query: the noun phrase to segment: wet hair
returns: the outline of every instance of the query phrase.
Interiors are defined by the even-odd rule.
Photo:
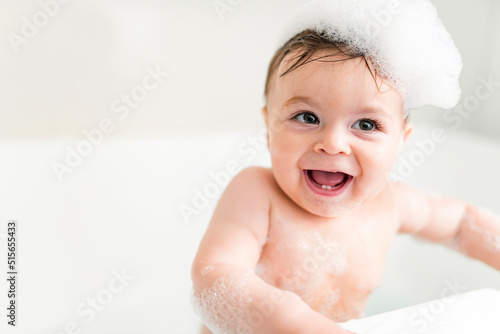
[[[376,71],[370,63],[369,59],[362,52],[354,50],[348,43],[341,41],[333,41],[327,38],[325,34],[311,29],[307,29],[297,34],[286,42],[280,49],[278,49],[272,58],[269,65],[265,85],[264,96],[266,100],[269,94],[271,85],[272,78],[275,73],[286,56],[292,53],[296,52],[297,54],[287,62],[294,62],[291,66],[278,76],[281,77],[302,66],[311,62],[317,61],[322,62],[343,62],[352,59],[363,58],[364,62],[369,70],[377,86],[380,90],[377,80],[378,75]],[[331,53],[312,58],[322,51],[331,51]],[[410,116],[405,113],[404,118],[406,122]]]

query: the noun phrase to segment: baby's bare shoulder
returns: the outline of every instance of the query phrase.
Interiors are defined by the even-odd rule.
[[[228,187],[236,188],[239,190],[244,192],[250,196],[253,195],[262,196],[262,192],[268,193],[273,188],[275,183],[273,175],[271,169],[262,167],[248,167],[239,172],[233,179]]]
[[[261,182],[269,182],[273,179],[273,175],[271,170],[272,169],[263,167],[255,166],[251,166],[253,167],[248,167],[244,169],[237,174],[234,179],[245,178],[243,179],[251,180],[252,182],[256,181],[260,183]]]
[[[268,219],[270,206],[270,190],[273,180],[272,173],[269,169],[260,167],[249,167],[239,172],[231,181],[220,198],[212,219],[215,224],[228,224],[237,225],[255,228],[257,225],[261,225],[267,226]],[[267,231],[267,227],[263,229]]]
[[[403,183],[396,181],[389,181],[379,193],[370,203],[380,209],[383,214],[393,216],[397,220],[401,220],[401,214],[408,210],[408,206],[415,201],[416,192],[413,188]]]
[[[266,190],[269,182],[269,171],[264,168],[254,167],[242,170],[234,177],[225,190],[218,202],[199,248],[192,271],[198,273],[207,263],[212,264],[222,263],[235,265],[245,268],[254,268],[259,258],[260,250],[266,239],[269,223],[269,216],[270,204]]]
[[[387,185],[388,192],[393,199],[396,206],[396,208],[402,208],[407,210],[409,206],[415,206],[416,202],[420,202],[425,201],[425,195],[420,191],[412,186],[398,181],[390,181]]]
[[[389,189],[394,202],[394,208],[400,224],[400,233],[409,233],[415,231],[421,223],[429,214],[430,209],[428,200],[425,194],[412,186],[401,182],[394,181],[388,184],[388,189]]]

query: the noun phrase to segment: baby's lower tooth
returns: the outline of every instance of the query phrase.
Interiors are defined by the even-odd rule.
[[[322,189],[326,189],[331,190],[331,186],[323,185],[322,184]]]

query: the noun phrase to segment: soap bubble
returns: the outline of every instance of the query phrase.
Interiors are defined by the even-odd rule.
[[[312,29],[325,34],[331,40],[348,43],[354,51],[363,53],[373,64],[378,74],[388,79],[390,84],[398,90],[403,99],[405,111],[427,105],[432,105],[443,108],[452,108],[460,99],[460,89],[458,80],[462,67],[461,57],[452,39],[439,18],[435,6],[428,0],[312,0],[292,13],[287,21],[279,40],[279,47],[295,35],[307,29]]]

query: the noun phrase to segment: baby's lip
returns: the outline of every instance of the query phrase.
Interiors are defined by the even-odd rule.
[[[313,169],[303,169],[304,172],[308,173],[313,171],[317,171],[326,172],[335,173],[337,172],[345,174],[348,176],[355,176],[349,173],[344,170],[340,169],[323,169],[315,168]]]
[[[305,170],[305,173],[310,180],[315,184],[320,185],[318,186],[324,185],[334,187],[340,184],[345,182],[350,176],[349,174],[339,171],[335,171],[313,170]]]
[[[327,196],[335,196],[339,195],[343,192],[353,179],[353,177],[349,174],[339,171],[320,170],[304,169],[303,171],[306,182],[310,188],[314,192],[320,195]]]

